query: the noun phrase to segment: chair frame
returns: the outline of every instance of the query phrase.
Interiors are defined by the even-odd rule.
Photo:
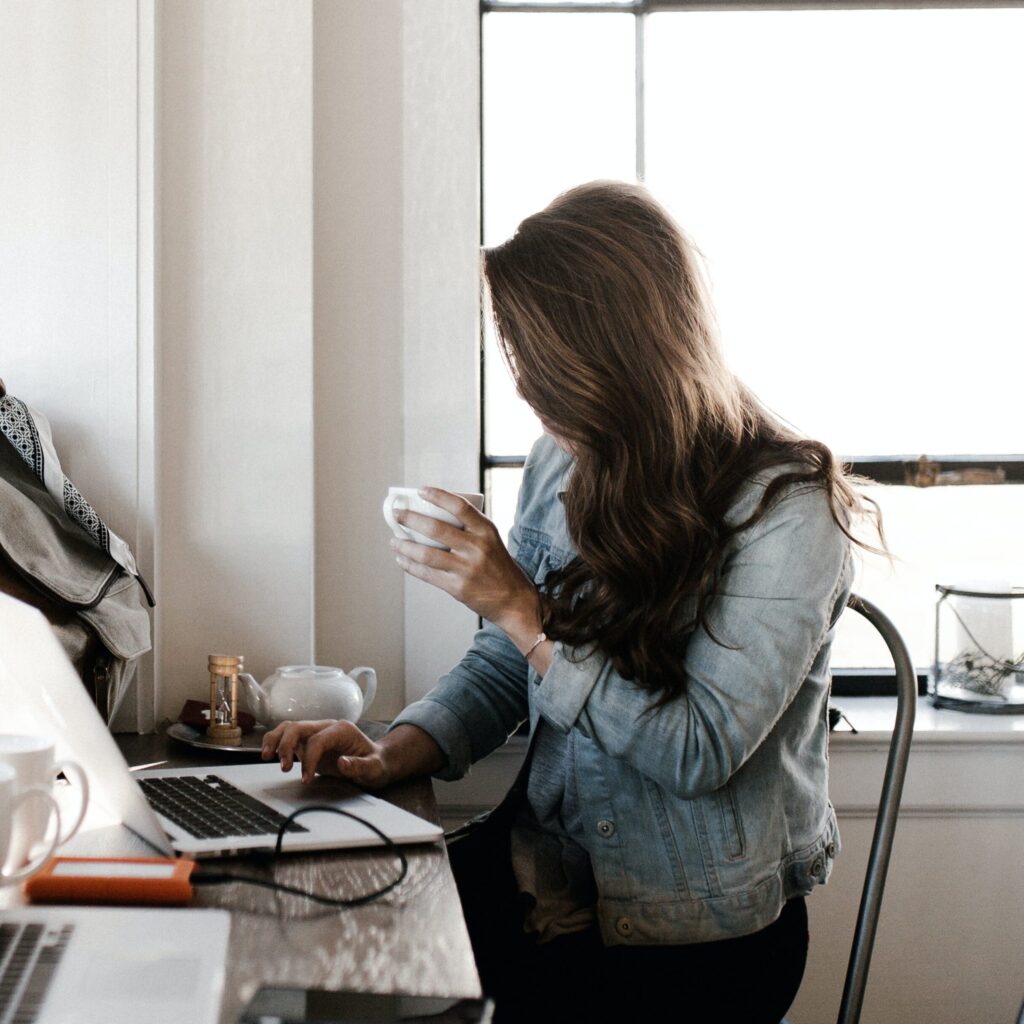
[[[891,854],[909,756],[917,702],[917,680],[906,645],[893,623],[877,606],[856,594],[850,594],[847,606],[864,616],[880,633],[892,656],[896,670],[897,713],[889,749],[879,806],[838,1018],[838,1024],[855,1024],[859,1022],[878,923],[879,913]]]

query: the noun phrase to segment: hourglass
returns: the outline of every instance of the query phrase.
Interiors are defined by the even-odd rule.
[[[208,661],[211,680],[210,685],[210,716],[207,736],[226,746],[237,746],[241,744],[242,731],[238,723],[238,674],[242,669],[244,658],[240,656],[210,655]]]

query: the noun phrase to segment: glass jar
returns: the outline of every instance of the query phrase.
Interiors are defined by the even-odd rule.
[[[1024,588],[1002,583],[978,583],[974,584],[937,585],[934,663],[928,689],[936,706],[991,713],[1024,713]]]

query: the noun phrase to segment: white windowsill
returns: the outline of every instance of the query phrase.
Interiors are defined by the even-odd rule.
[[[1024,741],[1024,714],[989,714],[934,708],[929,697],[918,697],[912,746],[958,743],[1016,743]],[[831,747],[837,749],[868,743],[888,742],[895,722],[896,697],[837,697],[832,698],[832,704],[841,709],[858,732],[854,735],[843,721],[831,735]]]

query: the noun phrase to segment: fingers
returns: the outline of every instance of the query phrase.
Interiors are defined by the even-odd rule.
[[[469,529],[489,520],[466,499],[443,489],[434,487],[422,487],[419,492],[425,500],[447,511],[453,515]]]
[[[392,537],[390,543],[394,551],[408,560],[417,562],[422,565],[442,571],[450,571],[456,566],[456,559],[451,552],[412,541],[402,541]]]
[[[350,751],[361,755],[373,749],[373,742],[350,722],[338,722],[327,719],[314,722],[283,722],[265,734],[259,755],[267,762],[275,756],[280,758],[282,771],[290,771],[297,760],[302,763],[302,779],[307,782],[311,780],[318,764],[322,761],[326,752],[336,746],[336,752],[330,759],[332,766],[339,753]]]
[[[394,511],[395,520],[405,529],[419,534],[454,552],[464,552],[475,544],[492,544],[500,539],[494,524],[467,499],[439,488],[427,487],[420,489],[419,494],[427,501],[446,511],[459,521],[459,526],[408,508]],[[451,568],[447,563],[436,560],[418,559],[434,568]],[[405,553],[411,557],[409,548]],[[429,547],[422,543],[419,547]]]
[[[450,552],[459,555],[467,555],[477,551],[504,545],[494,524],[463,499],[459,498],[478,518],[472,529],[468,526],[464,529],[438,519],[410,510],[396,511],[396,519],[402,526],[444,546],[442,549],[432,548],[428,544],[393,539],[392,546],[411,556],[414,552],[422,556],[418,560],[437,568],[448,569],[452,567],[451,560],[444,557]],[[429,550],[436,553],[428,555]]]
[[[336,768],[339,755],[350,754],[363,755],[373,750],[374,744],[356,726],[346,721],[339,721],[317,732],[306,740],[302,758],[302,781],[311,782],[318,770],[325,769],[331,771]]]
[[[402,526],[438,542],[449,548],[456,546],[460,540],[465,538],[465,531],[460,527],[406,508],[395,512],[395,518]]]
[[[324,720],[308,722],[285,722],[271,730],[264,736],[261,755],[265,761],[277,755],[280,759],[282,770],[288,772],[298,760],[302,767],[301,778],[304,783],[312,782],[317,773],[339,775],[366,789],[382,789],[388,784],[388,778],[378,746],[351,722]]]
[[[390,544],[396,555],[396,563],[408,574],[454,595],[460,584],[459,574],[463,560],[462,554],[411,541],[402,541],[392,537]],[[441,527],[463,538],[463,531],[448,524],[414,513],[402,513],[403,517],[415,518],[416,522],[408,522],[409,526],[426,535],[440,539]],[[449,535],[445,540],[453,540]]]
[[[338,774],[364,789],[378,790],[387,787],[389,780],[389,776],[378,753],[363,757],[343,756],[337,759],[337,768]]]
[[[461,578],[449,572],[431,567],[400,554],[396,558],[396,562],[407,574],[424,581],[456,597],[461,583]]]
[[[285,722],[272,729],[264,736],[261,749],[261,757],[267,761],[278,755],[284,772],[289,770],[306,737],[316,731],[315,723],[299,722]]]

